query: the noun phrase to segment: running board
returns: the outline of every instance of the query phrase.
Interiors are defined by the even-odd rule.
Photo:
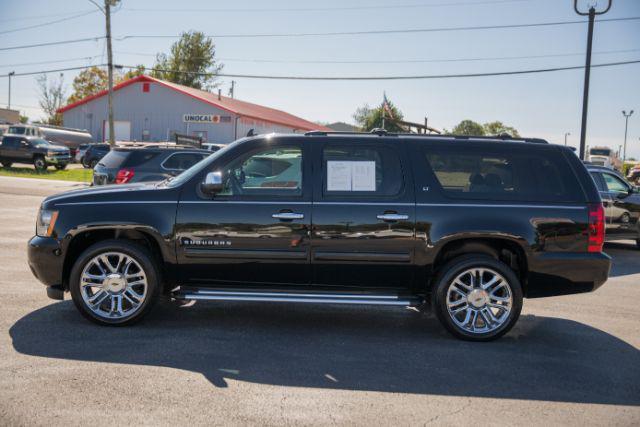
[[[423,301],[420,297],[392,294],[359,293],[312,292],[300,291],[271,291],[249,290],[222,290],[207,288],[180,288],[172,293],[173,298],[180,300],[205,300],[228,301],[275,302],[329,304],[385,305],[402,306],[413,306],[420,305]]]

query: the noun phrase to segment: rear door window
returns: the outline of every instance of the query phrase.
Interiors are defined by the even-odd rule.
[[[625,183],[619,178],[612,174],[606,173],[602,173],[602,177],[603,177],[608,190],[609,192],[625,193],[629,191],[629,186]]]
[[[107,168],[120,168],[131,152],[129,151],[117,150],[113,150],[100,160],[100,164]]]
[[[487,147],[458,145],[450,147],[438,146],[424,148],[424,155],[435,176],[441,190],[445,196],[457,199],[519,201],[565,202],[574,201],[584,201],[584,195],[578,182],[570,167],[560,152],[553,150],[526,150],[524,146],[516,150]]]
[[[165,169],[180,170],[185,170],[189,168],[204,158],[204,155],[199,153],[175,153],[170,156],[163,162],[163,166]]]
[[[328,145],[324,147],[322,155],[323,179],[323,195],[328,196],[397,196],[403,188],[403,177],[400,159],[398,153],[388,146],[366,146],[355,143],[351,145]]]

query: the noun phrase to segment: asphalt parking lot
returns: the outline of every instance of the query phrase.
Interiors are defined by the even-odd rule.
[[[446,334],[435,319],[408,309],[226,303],[199,304],[184,309],[164,303],[139,325],[129,328],[104,328],[88,323],[77,313],[70,299],[60,302],[47,299],[44,286],[38,283],[27,268],[25,243],[33,233],[37,208],[43,197],[77,184],[0,177],[0,373],[0,425],[104,425],[139,424],[143,425],[334,424],[381,425],[467,424],[492,425],[640,425],[640,252],[625,244],[609,244],[605,249],[615,260],[611,279],[596,293],[525,301],[523,315],[514,330],[497,342],[476,344],[458,341]]]

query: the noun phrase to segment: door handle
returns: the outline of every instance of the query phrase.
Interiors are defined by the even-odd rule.
[[[377,219],[389,222],[392,222],[404,220],[408,220],[409,216],[404,214],[390,213],[387,213],[383,214],[377,215]]]
[[[281,213],[276,213],[272,215],[272,218],[282,220],[282,221],[286,221],[304,219],[304,214],[300,213],[290,212],[279,212]]]

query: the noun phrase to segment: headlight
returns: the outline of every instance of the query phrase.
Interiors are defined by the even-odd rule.
[[[47,156],[52,157],[56,155],[56,152],[49,151],[48,153],[47,151]]]
[[[56,221],[58,217],[58,211],[46,210],[41,209],[38,215],[36,227],[36,235],[42,237],[51,237]]]

